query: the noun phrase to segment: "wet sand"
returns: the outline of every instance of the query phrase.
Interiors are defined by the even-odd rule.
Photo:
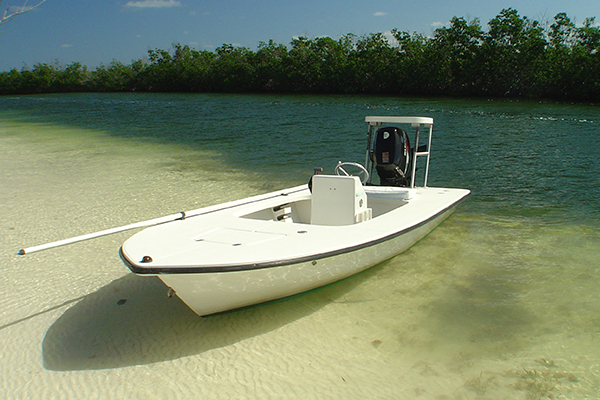
[[[15,254],[21,248],[271,190],[278,182],[262,182],[258,176],[218,166],[218,155],[111,137],[95,132],[55,126],[11,123],[0,125],[0,225],[1,295],[0,340],[2,347],[0,397],[11,399],[109,399],[250,398],[361,399],[499,399],[592,398],[600,386],[597,252],[598,232],[578,227],[540,230],[521,227],[515,239],[509,222],[458,214],[408,252],[355,277],[295,298],[205,318],[196,317],[178,298],[167,298],[167,288],[156,278],[134,276],[120,261],[116,251],[132,231],[25,256]],[[573,260],[571,252],[544,254],[544,250],[569,237],[578,237],[577,271],[565,285],[561,258]],[[551,268],[533,268],[525,273],[517,269],[524,262]],[[494,270],[498,262],[516,265],[513,276],[509,269]],[[505,254],[506,246],[515,246],[509,256]]]

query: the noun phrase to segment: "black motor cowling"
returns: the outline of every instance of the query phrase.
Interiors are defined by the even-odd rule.
[[[410,186],[410,169],[411,161],[409,140],[405,131],[399,128],[393,127],[383,127],[378,129],[375,135],[374,146],[374,161],[380,180],[381,186]]]

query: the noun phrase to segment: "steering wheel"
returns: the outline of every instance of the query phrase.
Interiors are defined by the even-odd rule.
[[[338,176],[342,175],[349,176],[359,176],[362,174],[363,176],[361,180],[362,184],[365,184],[368,180],[370,175],[366,168],[362,165],[358,163],[350,162],[343,162],[339,161],[334,170]],[[359,170],[354,173],[348,173],[342,166],[357,168]]]

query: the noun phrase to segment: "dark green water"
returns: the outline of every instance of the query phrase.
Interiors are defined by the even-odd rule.
[[[217,152],[226,165],[263,174],[266,179],[288,180],[291,184],[302,183],[317,165],[330,170],[337,160],[364,161],[364,115],[413,115],[433,117],[435,122],[432,165],[430,186],[468,187],[474,193],[464,210],[495,215],[515,215],[538,218],[554,223],[577,220],[597,223],[600,219],[600,164],[597,160],[600,149],[600,108],[596,106],[500,100],[402,99],[375,97],[138,94],[85,94],[12,97],[0,98],[0,109],[3,115],[17,116],[21,121],[50,123],[100,130],[112,135],[160,143],[180,144],[190,149],[203,149]],[[188,168],[194,166],[194,160],[184,160]]]
[[[590,398],[600,385],[600,219],[600,107],[591,105],[514,101],[322,96],[129,94],[81,94],[36,96],[0,97],[0,134],[27,150],[27,142],[14,139],[21,135],[50,163],[56,157],[73,158],[73,165],[91,165],[84,172],[111,186],[113,193],[90,185],[69,186],[78,171],[66,171],[56,186],[47,185],[45,203],[56,197],[56,208],[72,199],[93,199],[97,212],[78,215],[77,203],[64,208],[82,221],[99,218],[91,230],[117,225],[98,216],[111,214],[100,207],[107,203],[115,216],[121,203],[132,200],[127,188],[144,191],[139,181],[155,174],[165,193],[148,200],[157,213],[141,215],[142,219],[168,214],[199,205],[192,203],[203,190],[213,190],[211,199],[227,199],[306,182],[316,166],[330,173],[338,160],[364,162],[366,115],[409,115],[435,118],[429,186],[468,188],[473,192],[448,221],[408,252],[354,278],[301,298],[219,317],[240,330],[248,316],[266,319],[279,306],[284,327],[300,327],[296,337],[304,338],[323,331],[321,351],[331,348],[331,359],[341,358],[337,349],[339,333],[362,324],[352,338],[366,336],[366,346],[343,350],[357,360],[369,360],[374,345],[386,361],[373,363],[376,374],[361,374],[373,382],[387,382],[363,387],[395,393],[405,383],[391,383],[399,370],[423,380],[414,393],[423,393],[439,384],[437,395],[446,395],[445,384],[467,394],[447,398]],[[25,210],[34,188],[16,186],[2,189],[10,210]],[[303,351],[286,345],[273,351],[278,358],[301,357]],[[304,304],[322,311],[298,319],[294,313]],[[159,361],[182,357],[169,355],[169,344],[160,342]],[[210,351],[194,351],[195,338],[183,354],[209,357]],[[10,216],[11,229],[19,224],[19,215]],[[23,176],[35,178],[35,165]],[[143,196],[135,192],[137,204],[143,206]],[[157,164],[147,162],[154,157],[164,160]],[[277,342],[284,334],[274,329]],[[17,304],[11,310],[21,319]],[[178,200],[177,208],[166,208]]]

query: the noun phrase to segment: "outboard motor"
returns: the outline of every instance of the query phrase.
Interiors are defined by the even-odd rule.
[[[399,128],[393,127],[383,127],[378,129],[375,135],[374,146],[374,159],[377,172],[380,178],[380,182],[382,186],[410,186],[410,146],[408,137],[405,131]]]

